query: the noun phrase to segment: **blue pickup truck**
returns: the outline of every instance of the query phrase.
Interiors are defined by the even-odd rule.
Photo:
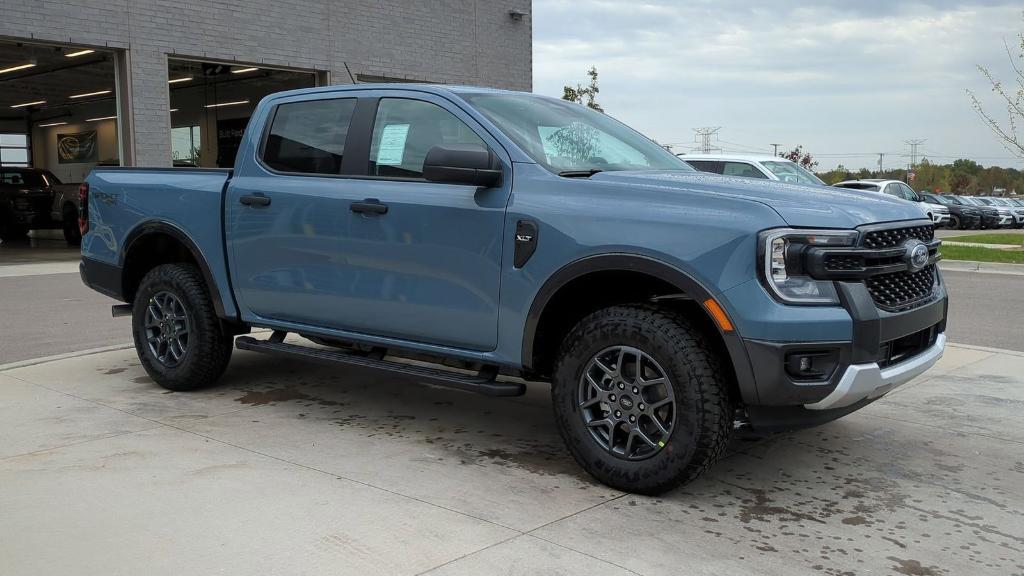
[[[940,257],[933,227],[914,204],[883,195],[698,173],[659,145],[603,114],[550,97],[480,88],[413,85],[354,85],[290,91],[263,98],[251,119],[233,169],[96,168],[81,187],[82,277],[87,285],[123,302],[114,313],[131,313],[138,358],[154,381],[174,391],[210,386],[223,373],[234,348],[387,371],[428,383],[499,396],[520,395],[529,381],[550,382],[556,424],[578,465],[609,486],[640,493],[657,493],[695,478],[721,455],[736,427],[773,431],[821,424],[857,410],[931,367],[944,351],[947,298],[936,263]],[[265,339],[244,335],[256,327],[273,330]]]

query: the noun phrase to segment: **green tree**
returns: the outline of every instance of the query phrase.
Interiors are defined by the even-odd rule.
[[[564,91],[562,99],[584,105],[599,112],[603,112],[603,109],[595,99],[600,91],[598,85],[598,72],[595,66],[592,66],[587,73],[589,80],[588,86],[584,86],[577,84],[575,88],[568,85],[564,86]]]

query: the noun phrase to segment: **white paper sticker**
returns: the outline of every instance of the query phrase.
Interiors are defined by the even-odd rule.
[[[378,165],[389,165],[394,166],[401,165],[403,160],[405,146],[410,125],[408,124],[389,124],[383,128],[379,145],[376,163]]]

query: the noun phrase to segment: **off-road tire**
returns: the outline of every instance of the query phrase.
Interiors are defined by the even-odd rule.
[[[582,468],[602,483],[620,490],[643,494],[657,494],[691,481],[707,470],[723,453],[731,438],[734,412],[722,359],[714,352],[705,335],[696,329],[681,314],[649,305],[625,305],[602,309],[582,319],[568,334],[561,345],[552,381],[552,399],[557,426],[569,450]],[[644,460],[627,460],[610,453],[593,438],[587,428],[579,407],[578,387],[590,358],[613,346],[627,346],[638,349],[650,356],[664,369],[671,382],[677,410],[674,428],[661,450]]]
[[[147,273],[141,282],[134,299],[132,326],[136,351],[145,370],[154,381],[166,389],[177,391],[189,391],[211,385],[222,375],[230,359],[233,347],[233,337],[225,332],[215,312],[211,298],[200,271],[192,264],[164,264],[156,267]],[[147,309],[154,296],[165,291],[175,296],[184,306],[190,329],[189,338],[184,354],[178,364],[171,367],[165,366],[151,350],[147,341],[145,323]]]

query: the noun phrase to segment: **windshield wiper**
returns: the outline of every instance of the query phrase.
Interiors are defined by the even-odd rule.
[[[558,175],[562,177],[577,178],[588,178],[593,175],[604,171],[601,169],[590,169],[588,170],[571,170],[559,172]]]

